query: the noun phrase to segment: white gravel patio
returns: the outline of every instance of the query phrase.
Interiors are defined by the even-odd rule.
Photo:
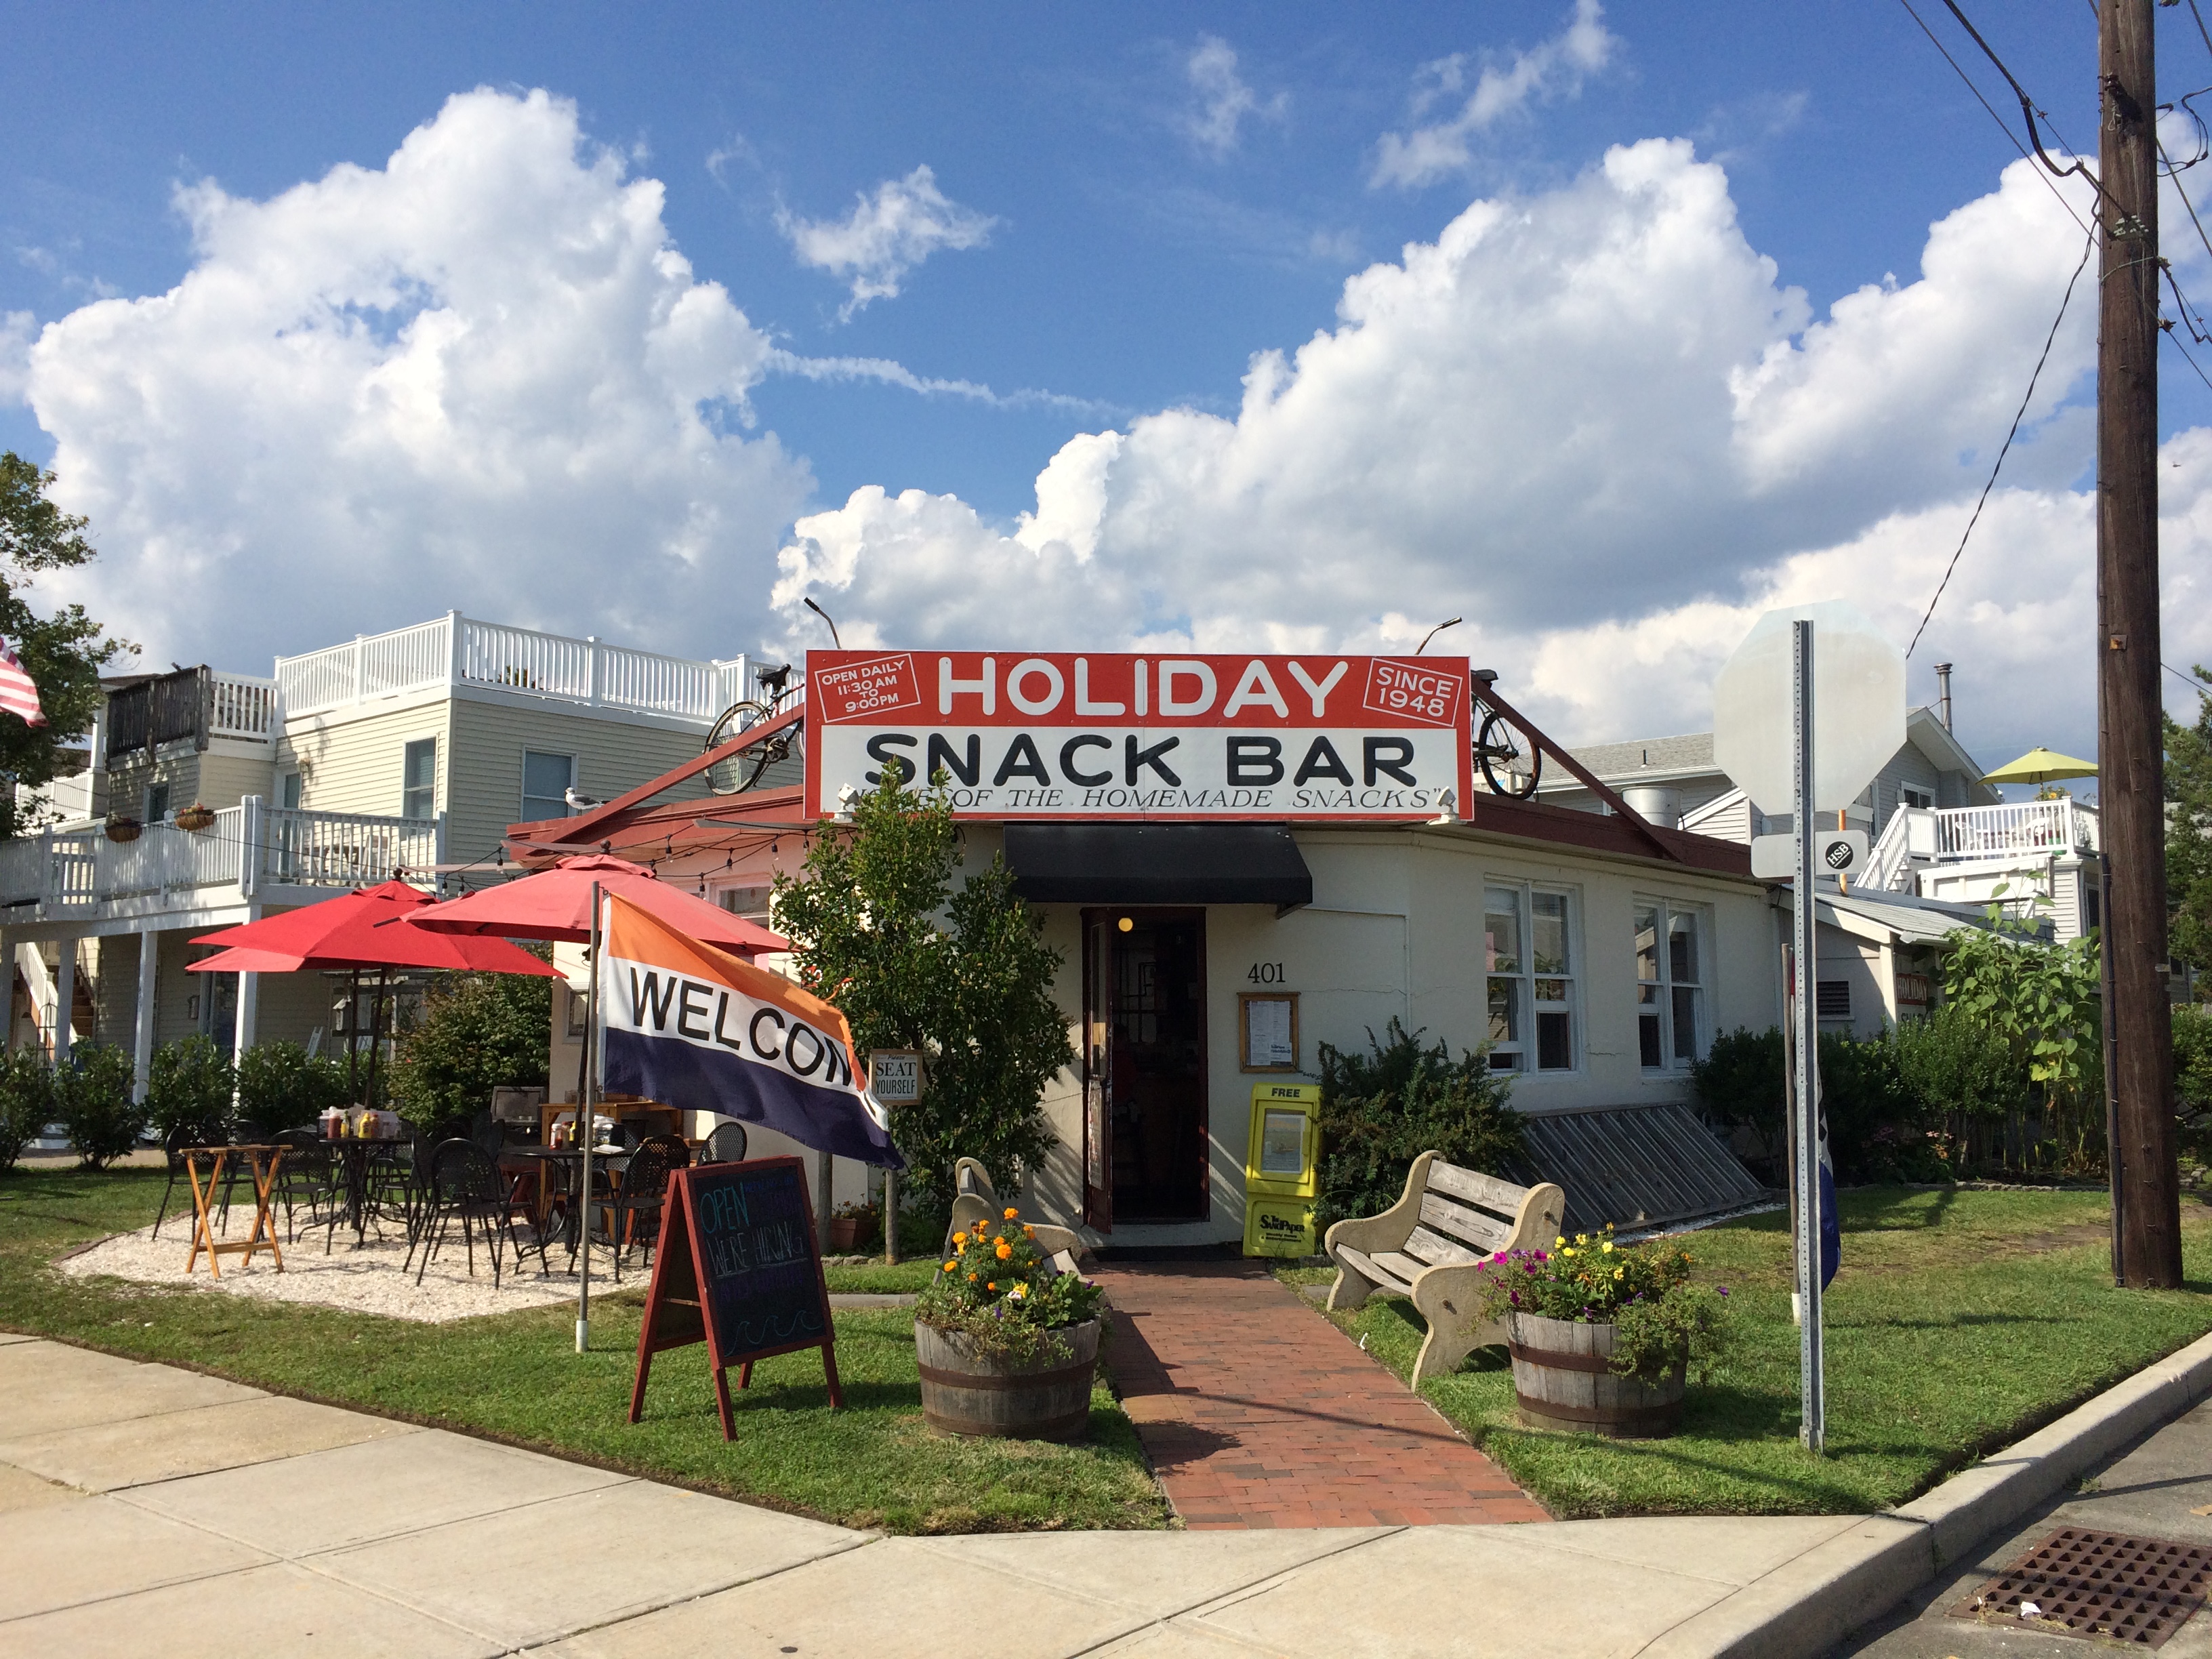
[[[577,1280],[566,1271],[566,1254],[556,1246],[550,1276],[541,1277],[534,1250],[518,1272],[510,1255],[503,1256],[501,1285],[495,1290],[487,1250],[478,1238],[473,1279],[457,1224],[418,1285],[412,1267],[403,1271],[407,1245],[395,1226],[381,1243],[373,1235],[358,1249],[343,1230],[326,1256],[321,1231],[303,1231],[295,1244],[285,1245],[281,1272],[265,1252],[257,1252],[249,1266],[235,1255],[224,1256],[220,1281],[210,1275],[204,1255],[189,1276],[185,1269],[191,1246],[191,1217],[164,1220],[158,1241],[148,1228],[110,1237],[59,1261],[62,1272],[74,1277],[105,1276],[144,1284],[285,1302],[316,1304],[424,1322],[442,1322],[574,1301]],[[625,1288],[643,1288],[650,1272],[634,1257],[625,1267]],[[593,1292],[615,1289],[603,1255],[593,1261]],[[228,1238],[244,1239],[251,1208],[234,1213]]]

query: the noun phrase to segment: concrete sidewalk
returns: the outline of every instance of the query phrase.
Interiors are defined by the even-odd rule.
[[[278,1397],[215,1378],[0,1334],[0,1655],[349,1655],[776,1656],[1141,1656],[1143,1659],[1358,1659],[1805,1651],[1757,1634],[1832,1563],[1881,1549],[1895,1516],[1655,1519],[1508,1526],[888,1538],[840,1528],[447,1433]]]

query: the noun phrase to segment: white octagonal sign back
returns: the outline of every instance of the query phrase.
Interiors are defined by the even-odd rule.
[[[1903,653],[1863,613],[1845,601],[1831,601],[1769,611],[1759,618],[1715,682],[1715,757],[1717,766],[1764,811],[1778,814],[1790,812],[1794,803],[1794,759],[1792,731],[1793,621],[1810,618],[1814,628],[1814,806],[1821,811],[1842,809],[1856,799],[1904,744],[1905,733],[1905,668]]]

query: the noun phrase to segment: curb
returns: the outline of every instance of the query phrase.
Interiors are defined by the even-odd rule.
[[[2000,1531],[2060,1493],[2083,1472],[2212,1394],[2212,1334],[2106,1390],[2066,1416],[1959,1474],[1915,1501],[1862,1521],[1672,1630],[1642,1651],[1647,1659],[1768,1659],[1778,1654],[1816,1654],[1879,1616]]]

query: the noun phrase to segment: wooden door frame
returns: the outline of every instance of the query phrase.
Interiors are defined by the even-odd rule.
[[[1207,906],[1199,905],[1085,906],[1079,914],[1084,945],[1084,1066],[1085,1189],[1086,1220],[1101,1232],[1111,1232],[1113,1172],[1111,1129],[1111,988],[1097,985],[1098,968],[1091,944],[1093,927],[1106,930],[1109,951],[1115,944],[1115,921],[1126,915],[1141,925],[1190,921],[1196,926],[1199,1036],[1197,1067],[1200,1108],[1196,1188],[1200,1199],[1197,1213],[1185,1222],[1205,1222],[1212,1217],[1211,1109],[1210,1066],[1211,1054],[1210,982],[1207,941]],[[1103,1225],[1091,1218],[1087,1164],[1093,1102],[1090,1028],[1094,1010],[1104,1012],[1107,1037],[1097,1102],[1104,1116],[1104,1150],[1107,1158]],[[1103,1008],[1095,999],[1103,994],[1110,999]]]

